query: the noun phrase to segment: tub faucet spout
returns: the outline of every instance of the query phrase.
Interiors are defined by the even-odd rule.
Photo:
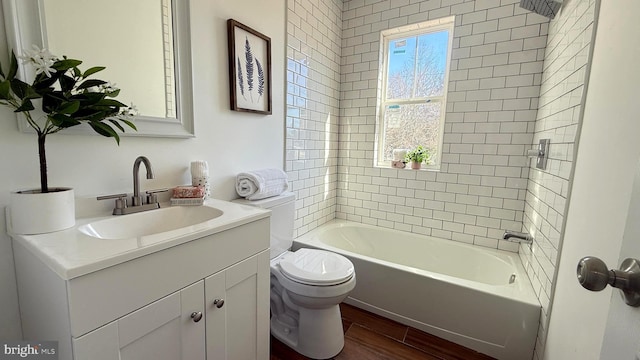
[[[533,242],[533,238],[530,234],[522,232],[518,232],[509,230],[506,230],[503,235],[503,239],[508,241],[524,243],[529,243],[529,244]]]

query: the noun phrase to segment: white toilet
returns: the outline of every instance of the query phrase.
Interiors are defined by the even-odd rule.
[[[270,246],[271,268],[271,333],[278,339],[301,354],[314,359],[326,359],[337,355],[345,345],[340,311],[338,304],[344,300],[355,286],[356,279],[353,264],[344,256],[327,251],[303,248],[294,252],[290,251],[293,241],[293,231],[295,211],[295,194],[285,193],[279,196],[255,201],[241,199],[235,201],[271,210],[271,242]]]

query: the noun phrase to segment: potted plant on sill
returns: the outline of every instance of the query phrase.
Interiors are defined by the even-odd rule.
[[[10,207],[11,228],[14,233],[31,234],[56,231],[71,227],[75,224],[75,209],[73,189],[67,188],[50,188],[48,184],[45,145],[46,137],[70,127],[86,123],[97,133],[106,137],[113,137],[119,145],[120,139],[117,130],[124,132],[124,125],[136,130],[135,126],[131,121],[136,112],[134,108],[126,105],[114,99],[119,93],[119,89],[105,81],[88,77],[106,68],[100,66],[81,71],[78,67],[83,61],[63,57],[59,58],[45,50],[34,47],[32,51],[25,51],[26,55],[21,56],[25,64],[29,64],[35,68],[35,77],[30,85],[17,78],[18,62],[12,51],[8,72],[5,74],[0,66],[0,103],[23,115],[29,125],[37,133],[40,173],[40,189],[11,192]]]
[[[405,161],[407,162],[411,162],[411,168],[416,170],[421,168],[422,163],[429,160],[430,156],[431,156],[429,150],[420,145],[415,148],[411,150],[406,154]]]

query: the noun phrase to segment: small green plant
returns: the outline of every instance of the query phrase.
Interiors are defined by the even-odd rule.
[[[415,148],[411,150],[406,154],[405,159],[406,162],[410,162],[419,163],[428,162],[431,156],[430,151],[422,146],[420,145]]]
[[[97,133],[106,137],[113,137],[118,144],[120,139],[117,131],[125,132],[124,125],[136,131],[132,121],[137,112],[134,106],[128,106],[114,99],[121,92],[110,83],[99,79],[86,79],[92,75],[106,68],[101,66],[92,67],[83,72],[78,67],[82,61],[65,57],[59,58],[48,51],[34,46],[33,50],[25,52],[21,59],[34,68],[36,74],[31,85],[17,78],[18,60],[12,51],[10,65],[6,75],[0,67],[0,104],[12,108],[14,112],[23,114],[29,125],[37,133],[40,167],[41,193],[49,192],[48,184],[45,140],[47,136],[71,127],[86,123]],[[36,104],[40,109],[40,113],[36,108]]]

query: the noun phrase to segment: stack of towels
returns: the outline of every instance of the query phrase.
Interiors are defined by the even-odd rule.
[[[286,173],[280,169],[263,169],[255,171],[244,172],[237,175],[236,180],[236,190],[239,195],[249,200],[257,200],[280,195],[288,189],[288,179]]]

